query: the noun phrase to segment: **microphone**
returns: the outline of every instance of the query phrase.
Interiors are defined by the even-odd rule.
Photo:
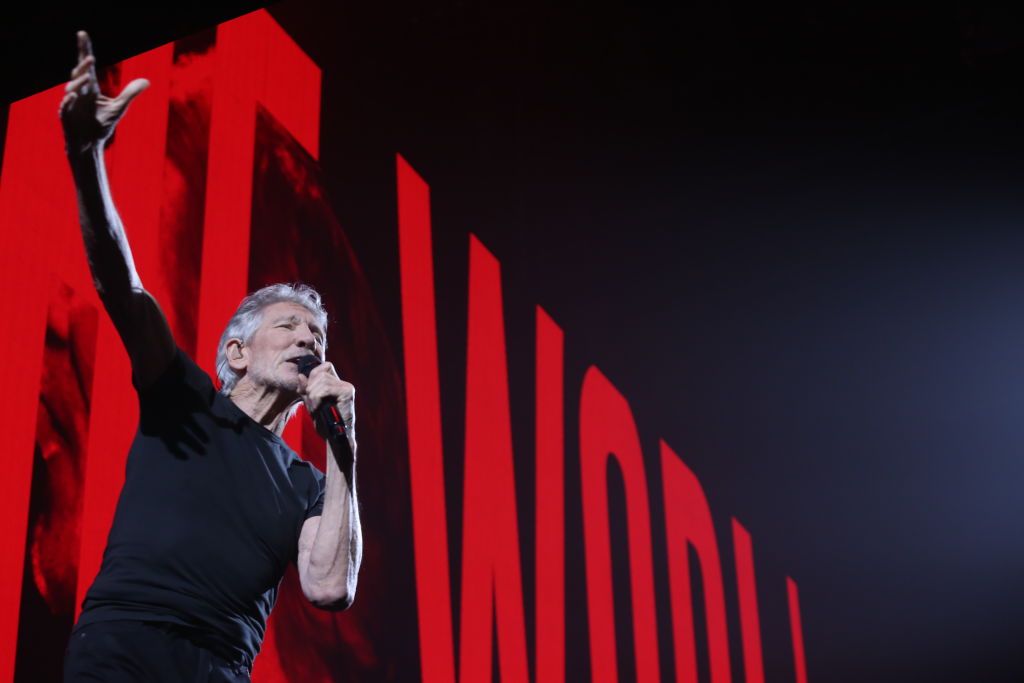
[[[352,457],[351,448],[348,440],[344,423],[339,412],[335,401],[331,398],[324,398],[315,412],[315,417],[328,431],[332,444],[341,449],[348,457]],[[308,378],[312,370],[321,364],[322,360],[312,355],[304,355],[296,359],[299,372]]]

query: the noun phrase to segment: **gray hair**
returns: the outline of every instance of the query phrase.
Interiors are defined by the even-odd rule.
[[[241,377],[229,364],[225,348],[227,341],[233,338],[241,339],[245,344],[249,343],[262,322],[263,309],[272,304],[283,302],[298,304],[309,310],[314,316],[317,323],[324,332],[323,348],[326,350],[327,313],[323,306],[320,294],[311,287],[303,284],[291,284],[281,283],[267,286],[245,297],[227,324],[219,342],[216,359],[216,370],[218,378],[221,383],[220,392],[228,396]]]

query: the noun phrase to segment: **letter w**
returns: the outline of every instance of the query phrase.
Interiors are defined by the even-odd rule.
[[[460,680],[465,683],[490,680],[492,672],[492,605],[495,609],[502,681],[528,681],[519,547],[508,392],[508,382],[499,263],[476,238],[470,236],[470,249],[467,354],[465,470],[463,512]]]
[[[508,392],[508,379],[499,263],[477,239],[470,238],[462,568],[459,676],[461,683],[491,680],[492,668],[492,626],[496,621],[501,679],[505,681],[528,681],[522,586]],[[449,577],[439,385],[436,349],[433,270],[427,185],[400,156],[398,160],[399,232],[411,486],[422,680],[426,683],[453,683],[455,679]]]

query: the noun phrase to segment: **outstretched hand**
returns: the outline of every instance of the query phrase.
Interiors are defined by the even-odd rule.
[[[150,85],[145,78],[136,79],[127,84],[116,97],[108,97],[100,92],[90,38],[86,32],[80,30],[77,34],[79,61],[71,73],[71,78],[65,88],[66,94],[61,102],[59,110],[64,132],[68,155],[85,153],[97,148],[102,148],[103,143],[109,138],[132,100]]]

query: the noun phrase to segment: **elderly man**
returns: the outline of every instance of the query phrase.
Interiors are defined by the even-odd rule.
[[[247,681],[284,571],[294,560],[305,596],[317,607],[331,610],[346,609],[353,601],[361,555],[361,539],[355,490],[354,387],[339,379],[332,364],[324,362],[327,317],[317,293],[307,286],[273,285],[246,297],[224,331],[217,356],[218,392],[210,378],[176,345],[160,307],[142,285],[107,184],[102,148],[133,98],[149,85],[144,79],[135,80],[113,99],[99,92],[89,37],[78,33],[79,58],[60,108],[69,161],[77,189],[82,234],[96,289],[129,354],[141,420],[127,459],[126,476],[99,574],[88,591],[65,658],[65,681]],[[344,438],[329,439],[326,477],[290,449],[279,436],[301,401],[313,415],[324,404],[344,425]],[[317,419],[318,432],[327,439],[330,426]]]

